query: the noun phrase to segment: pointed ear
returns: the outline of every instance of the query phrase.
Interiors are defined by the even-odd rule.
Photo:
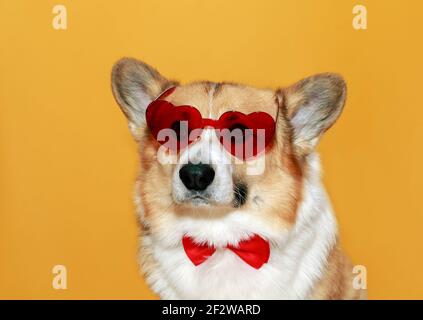
[[[335,74],[327,73],[325,74],[319,74],[305,79],[283,90],[283,102],[286,108],[289,121],[290,121],[294,131],[293,141],[300,154],[307,154],[313,151],[323,133],[332,126],[341,114],[345,102],[346,90],[346,85],[341,76]]]
[[[150,102],[158,96],[165,90],[171,86],[177,85],[176,83],[165,78],[154,68],[138,60],[130,58],[123,58],[114,65],[112,72],[112,88],[114,96],[117,102],[128,120],[131,131],[135,135],[138,128],[145,124],[145,111]]]

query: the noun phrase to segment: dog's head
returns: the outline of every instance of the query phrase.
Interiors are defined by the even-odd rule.
[[[230,83],[197,82],[185,85],[167,79],[153,68],[137,60],[125,58],[115,64],[112,74],[112,85],[114,96],[128,120],[130,129],[139,146],[141,159],[140,192],[146,217],[153,215],[160,216],[169,211],[181,214],[221,215],[235,210],[254,209],[271,223],[291,224],[295,221],[296,209],[300,199],[304,172],[307,168],[305,159],[314,149],[321,136],[336,120],[342,111],[346,90],[344,82],[339,76],[332,74],[320,74],[305,79],[289,87],[276,90],[261,89]],[[246,115],[257,112],[267,113],[274,121],[274,133],[262,152],[249,159],[239,159],[223,147],[216,128],[205,126],[197,137],[185,147],[174,152],[158,142],[146,120],[146,109],[156,107],[152,102],[171,87],[161,99],[170,102],[172,106],[194,106],[204,119],[218,119],[228,111],[240,112]],[[170,111],[161,113],[160,117],[174,117]]]

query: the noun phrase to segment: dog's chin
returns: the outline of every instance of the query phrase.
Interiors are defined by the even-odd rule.
[[[218,202],[214,200],[207,197],[195,196],[185,200],[183,203],[185,205],[195,209],[200,209],[204,208],[210,210],[214,208],[218,209],[221,208],[225,207],[230,206],[232,202],[228,203],[226,203]]]
[[[194,207],[210,207],[213,205],[210,200],[210,199],[203,197],[199,196],[195,196],[186,200],[185,203]]]

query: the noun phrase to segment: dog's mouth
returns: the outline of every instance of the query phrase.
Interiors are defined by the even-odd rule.
[[[237,183],[234,185],[233,192],[234,195],[231,204],[232,208],[240,208],[246,203],[248,195],[248,186],[243,183]],[[208,194],[196,193],[191,195],[184,200],[185,203],[190,204],[194,206],[204,206],[219,205],[219,203],[215,203]],[[225,206],[227,205],[221,204]]]
[[[199,194],[195,194],[187,198],[185,202],[189,202],[196,206],[203,206],[210,205],[211,203],[209,198],[203,195]]]

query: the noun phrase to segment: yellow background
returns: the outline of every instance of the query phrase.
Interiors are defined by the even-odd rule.
[[[110,88],[110,71],[113,63],[122,56],[133,56],[152,64],[165,75],[185,82],[199,79],[236,81],[264,87],[284,86],[317,72],[332,71],[341,73],[348,82],[348,99],[342,118],[328,133],[320,145],[326,183],[339,219],[343,245],[355,263],[368,267],[369,298],[423,298],[423,225],[422,200],[423,163],[422,48],[422,1],[354,1],[350,0],[198,1],[106,1],[60,0],[68,9],[68,29],[60,32],[52,28],[54,1],[12,1],[0,0],[0,298],[120,298],[141,299],[154,297],[138,273],[136,264],[137,228],[132,201],[133,184],[137,170],[137,153],[125,121],[112,96]],[[54,290],[51,286],[53,265],[64,264],[68,270],[68,290]],[[368,30],[354,31],[352,9],[355,4],[365,4],[368,10]]]

